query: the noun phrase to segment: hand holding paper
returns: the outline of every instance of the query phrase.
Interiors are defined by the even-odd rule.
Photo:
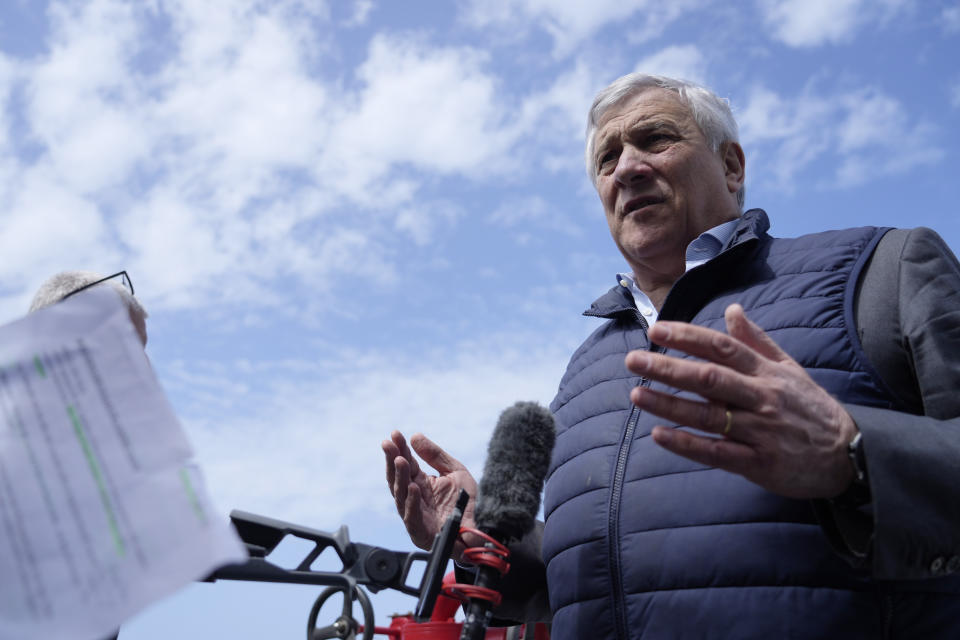
[[[121,622],[148,604],[225,563],[243,561],[247,555],[225,518],[213,512],[181,427],[155,377],[124,305],[111,290],[93,289],[0,328],[0,576],[0,638],[101,637],[112,633]]]

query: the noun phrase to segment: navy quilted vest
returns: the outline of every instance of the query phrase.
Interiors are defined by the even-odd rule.
[[[599,638],[886,638],[901,620],[891,621],[893,609],[904,610],[899,600],[922,603],[944,596],[957,604],[934,609],[960,620],[957,580],[879,584],[864,570],[853,569],[831,550],[808,501],[781,498],[735,475],[683,459],[656,446],[649,436],[653,426],[664,422],[633,407],[628,392],[641,381],[624,368],[624,355],[631,349],[649,349],[645,324],[624,287],[614,287],[585,313],[609,319],[574,354],[551,407],[557,420],[558,436],[544,497],[546,524],[543,545],[556,640]],[[894,402],[866,366],[853,321],[854,284],[860,271],[885,229],[865,228],[820,233],[793,239],[776,239],[767,235],[768,219],[760,209],[746,212],[727,248],[711,262],[691,270],[675,284],[661,310],[660,319],[682,320],[724,331],[723,310],[735,301],[824,387],[844,402],[893,409]],[[924,618],[938,630],[948,623],[933,619],[917,604],[917,621],[906,621],[907,637],[941,637],[922,632]],[[954,626],[946,637],[960,637],[960,628]]]

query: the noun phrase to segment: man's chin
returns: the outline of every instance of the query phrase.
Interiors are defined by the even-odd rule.
[[[650,257],[671,252],[667,249],[671,244],[675,244],[670,236],[659,229],[646,230],[636,229],[631,233],[623,234],[618,244],[625,256]]]

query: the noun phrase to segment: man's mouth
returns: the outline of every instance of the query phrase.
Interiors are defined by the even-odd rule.
[[[648,206],[661,203],[663,201],[662,198],[655,196],[642,196],[627,201],[623,208],[623,213],[625,217]]]

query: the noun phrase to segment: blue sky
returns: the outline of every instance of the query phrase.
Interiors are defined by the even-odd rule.
[[[596,322],[579,315],[625,267],[612,242],[582,162],[584,115],[594,93],[619,75],[639,70],[700,80],[731,100],[747,157],[747,206],[767,209],[776,236],[861,224],[932,227],[959,249],[960,4],[955,0],[754,0],[732,3],[715,0],[460,0],[455,2],[286,0],[213,3],[196,0],[7,1],[0,15],[0,321],[19,317],[42,279],[61,269],[127,270],[150,316],[148,353],[196,449],[212,495],[225,514],[234,507],[329,530],[347,523],[355,540],[401,550],[410,548],[384,483],[379,443],[392,429],[429,434],[479,473],[490,433],[501,409],[520,399],[549,403],[568,356]],[[195,584],[130,620],[121,638],[299,638],[315,591],[299,587]],[[381,593],[372,599],[379,618],[414,607],[411,597]]]

